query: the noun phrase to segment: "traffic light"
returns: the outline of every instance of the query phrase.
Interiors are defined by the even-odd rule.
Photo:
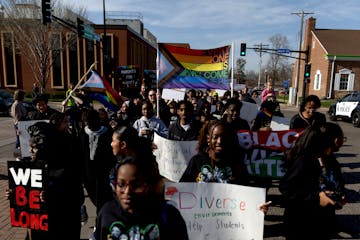
[[[246,43],[241,43],[240,50],[240,56],[245,56],[246,54]]]
[[[311,64],[305,64],[304,75],[305,78],[310,78],[311,72]]]
[[[42,0],[42,22],[45,26],[47,23],[51,23],[51,9],[50,0]]]

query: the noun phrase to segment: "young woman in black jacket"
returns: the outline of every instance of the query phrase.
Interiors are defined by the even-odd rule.
[[[281,180],[279,187],[280,191],[283,195],[285,204],[284,221],[286,232],[286,239],[331,239],[336,229],[335,220],[335,210],[341,208],[345,201],[345,194],[344,181],[341,172],[340,166],[333,154],[342,146],[344,139],[343,132],[339,125],[327,122],[321,128],[313,126],[306,128],[302,134],[298,139],[294,147],[290,149],[285,158],[286,174]]]

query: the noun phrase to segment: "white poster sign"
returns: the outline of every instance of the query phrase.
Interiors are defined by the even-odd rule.
[[[272,116],[272,120],[270,126],[273,132],[274,131],[289,130],[290,120],[289,118],[282,117],[276,116]]]
[[[194,156],[197,152],[196,148],[197,144],[197,141],[180,141],[170,140],[162,137],[154,133],[154,142],[158,148],[154,152],[154,154],[158,163],[160,174],[170,180],[175,182],[179,181],[189,162],[192,156]]]
[[[251,127],[251,122],[255,119],[257,114],[259,110],[259,106],[256,104],[243,101],[242,102],[242,106],[240,112],[240,117],[246,120],[249,124]]]
[[[264,214],[258,207],[265,202],[265,198],[266,192],[264,188],[257,188],[231,184],[215,183],[175,183],[167,182],[165,186],[165,198],[169,200],[171,204],[178,208],[186,223],[190,240],[202,239],[220,239],[224,240],[243,239],[263,239],[264,221]]]
[[[162,98],[167,100],[171,100],[178,101],[184,100],[185,95],[186,91],[185,87],[180,89],[163,89],[162,94]]]
[[[21,156],[23,157],[27,157],[31,156],[29,149],[30,149],[29,142],[30,137],[28,132],[27,131],[28,127],[38,122],[50,122],[47,120],[31,120],[29,121],[19,121],[18,124],[18,129],[20,133],[19,137],[20,143]]]

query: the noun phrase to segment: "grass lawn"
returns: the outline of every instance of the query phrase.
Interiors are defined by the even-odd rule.
[[[321,107],[327,108],[333,103],[337,101],[334,99],[324,99],[326,100],[321,100]],[[290,96],[286,95],[282,96],[278,95],[277,98],[277,100],[281,103],[288,103],[288,97]],[[302,100],[302,97],[300,97],[299,100],[300,104]]]

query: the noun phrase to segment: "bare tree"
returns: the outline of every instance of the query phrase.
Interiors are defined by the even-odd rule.
[[[274,84],[279,84],[282,80],[289,79],[291,75],[291,64],[289,64],[288,59],[287,57],[281,56],[277,54],[271,54],[269,59],[266,65],[266,68],[267,72],[274,82]],[[288,49],[289,45],[288,41],[286,37],[279,34],[275,34],[274,36],[270,37],[269,41],[271,44],[271,48],[274,49]]]
[[[257,86],[258,80],[258,73],[253,70],[248,70],[250,71],[246,71],[246,83],[245,81],[246,86],[251,87],[252,87],[252,88]]]
[[[234,73],[234,79],[236,79],[238,83],[245,83],[246,79],[245,69],[246,61],[246,60],[242,58],[238,58],[236,61],[236,67]]]
[[[36,81],[41,87],[43,93],[50,77],[52,67],[60,53],[66,49],[66,47],[72,44],[76,44],[76,38],[69,38],[65,37],[67,32],[72,31],[76,32],[75,25],[77,15],[86,15],[86,11],[82,8],[78,9],[78,14],[75,14],[70,6],[67,7],[56,1],[52,1],[51,7],[52,13],[58,17],[63,19],[70,24],[65,26],[55,21],[46,25],[42,24],[41,0],[25,0],[21,1],[13,0],[7,0],[3,7],[4,15],[0,20],[3,29],[13,34],[13,39],[16,53],[21,54],[27,63]]]

